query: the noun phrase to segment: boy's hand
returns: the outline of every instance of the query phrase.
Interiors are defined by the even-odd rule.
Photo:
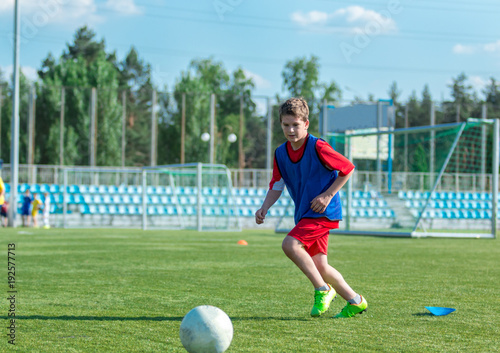
[[[261,208],[260,209],[256,211],[255,215],[255,219],[257,224],[262,224],[264,221],[265,217],[267,213],[267,209]]]
[[[315,212],[319,213],[323,213],[326,209],[330,202],[332,198],[332,196],[324,195],[325,194],[320,194],[311,201],[311,206],[310,208]]]

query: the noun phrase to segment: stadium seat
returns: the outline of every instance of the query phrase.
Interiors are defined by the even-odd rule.
[[[91,193],[98,193],[99,190],[97,185],[89,185],[88,188],[88,192]]]

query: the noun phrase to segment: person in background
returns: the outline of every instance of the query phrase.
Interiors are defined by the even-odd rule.
[[[38,228],[38,219],[37,221],[38,212],[41,208],[42,206],[42,202],[38,194],[34,194],[33,197],[32,207],[31,214],[34,228]]]
[[[27,189],[24,194],[24,195],[22,199],[22,206],[21,210],[22,220],[23,227],[28,227],[30,223],[31,207],[33,200],[29,189]]]
[[[48,192],[44,193],[43,215],[43,228],[45,229],[49,229],[50,227],[50,223],[49,218],[50,214],[51,202],[50,195]]]

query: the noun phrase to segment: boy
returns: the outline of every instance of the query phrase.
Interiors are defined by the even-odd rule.
[[[29,226],[29,222],[31,207],[32,199],[31,194],[29,189],[26,189],[25,193],[22,199],[22,204],[21,213],[22,217],[23,227],[25,227]]]
[[[34,196],[32,205],[32,209],[31,214],[33,222],[33,226],[34,228],[38,228],[38,223],[37,218],[38,212],[41,207],[42,203],[37,193],[32,196]]]
[[[338,192],[354,172],[354,165],[343,156],[336,152],[326,142],[307,133],[309,109],[303,98],[291,98],[281,105],[279,112],[281,126],[287,141],[275,150],[273,175],[268,192],[262,206],[255,214],[257,224],[262,224],[269,208],[279,199],[285,184],[295,204],[295,226],[283,240],[282,248],[285,253],[309,279],[315,288],[314,303],[310,316],[317,317],[326,312],[337,293],[347,301],[346,306],[334,317],[339,318],[351,317],[366,310],[368,305],[366,299],[352,290],[338,271],[328,264],[327,254],[329,231],[338,227],[338,223],[342,217],[341,203]]]
[[[8,225],[8,214],[9,202],[5,200],[2,206],[1,204],[0,215],[2,218],[2,223],[3,227],[7,227]]]

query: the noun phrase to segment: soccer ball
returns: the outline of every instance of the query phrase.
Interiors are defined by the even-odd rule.
[[[193,353],[220,353],[226,351],[230,345],[233,335],[233,328],[231,320],[225,312],[216,307],[208,305],[202,305],[195,308],[188,312],[181,322],[180,329],[180,338],[183,345],[188,352]]]

